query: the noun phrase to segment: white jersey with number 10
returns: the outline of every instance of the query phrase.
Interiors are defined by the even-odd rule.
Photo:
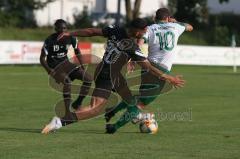
[[[148,59],[152,62],[165,69],[170,72],[174,59],[174,51],[177,45],[178,39],[180,35],[184,32],[185,28],[185,26],[181,25],[178,23],[159,23],[157,24],[153,24],[149,26],[145,35],[144,34],[144,38],[147,42],[148,46]]]

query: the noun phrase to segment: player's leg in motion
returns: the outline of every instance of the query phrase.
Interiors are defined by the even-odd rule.
[[[116,123],[112,124],[107,124],[106,127],[106,133],[115,133],[117,130],[118,129],[123,126],[136,117],[140,113],[140,109],[136,106],[136,102],[137,102],[135,98],[132,94],[130,90],[127,85],[127,83],[123,76],[119,73],[120,74],[115,74],[113,78],[114,88],[119,95],[120,95],[123,100],[124,106],[125,104],[127,109],[126,111],[119,119]]]
[[[46,125],[42,131],[43,134],[47,134],[52,131],[54,131],[62,127],[63,126],[70,124],[77,121],[77,117],[75,113],[70,112],[69,107],[70,109],[71,99],[71,82],[70,78],[66,77],[63,83],[63,90],[64,106],[64,110],[65,114],[61,119],[58,117],[54,117],[50,123]]]
[[[143,108],[147,105],[154,101],[160,93],[165,83],[165,81],[160,79],[153,75],[149,72],[145,71],[142,71],[141,74],[141,85],[139,90],[140,94],[137,98],[138,108]],[[117,104],[117,105],[106,110],[105,116],[106,122],[109,122],[112,117],[117,113],[122,110],[127,108],[127,104],[123,101]],[[141,117],[140,115],[139,117]]]
[[[90,105],[81,108],[77,111],[73,113],[69,111],[69,108],[65,107],[65,116],[61,118],[55,117],[53,119],[43,130],[42,133],[46,134],[50,132],[51,131],[55,130],[67,125],[71,124],[80,120],[88,119],[96,116],[100,114],[104,111],[105,105],[109,96],[111,92],[111,85],[106,85],[106,90],[97,88],[94,90]],[[114,133],[118,129],[126,124],[134,118],[139,114],[139,110],[136,105],[136,101],[134,97],[131,93],[126,84],[126,82],[122,76],[118,76],[121,78],[115,78],[117,82],[115,83],[115,87],[114,87],[117,92],[127,104],[128,105],[127,110],[117,122],[113,124],[108,124],[106,127],[107,133]],[[66,106],[69,102],[70,103],[67,97],[65,100]],[[98,88],[98,82],[97,80],[96,85]],[[99,96],[101,97],[96,97]]]
[[[62,119],[63,122],[64,120],[63,125],[67,125],[74,122],[75,121],[77,121],[76,115],[74,113],[70,112],[70,111],[69,107],[70,109],[71,99],[71,81],[68,77],[65,81],[63,88],[64,106],[65,104],[65,115]]]
[[[65,107],[65,113],[64,117],[58,118],[60,117],[54,117],[51,122],[47,125],[45,127],[42,131],[43,134],[47,134],[52,131],[54,131],[62,127],[62,126],[66,126],[70,124],[74,123],[80,120],[90,119],[91,118],[95,117],[103,112],[105,107],[105,103],[107,102],[107,99],[99,97],[92,97],[90,105],[89,105],[85,107],[81,108],[75,112],[72,112],[68,109],[70,108]],[[68,99],[70,98],[67,98],[63,101],[66,103],[70,103]],[[109,93],[111,93],[110,91]]]
[[[82,101],[84,98],[88,93],[91,85],[92,79],[92,77],[83,70],[78,68],[79,69],[74,69],[66,79],[65,78],[63,89],[63,94],[65,109],[65,116],[62,118],[61,119],[63,125],[67,125],[77,121],[78,120],[77,115],[70,111],[71,97],[71,83],[74,79],[78,79],[84,81],[82,86],[81,87],[78,99],[77,99],[78,101],[76,102],[82,102]],[[81,103],[76,103],[79,104],[81,105]]]
[[[64,90],[65,92],[64,97],[65,109],[65,113],[64,117],[58,118],[60,117],[54,117],[51,122],[47,125],[45,127],[42,131],[43,134],[47,134],[52,131],[56,130],[62,127],[76,122],[80,120],[91,119],[89,118],[95,117],[100,114],[104,112],[105,105],[111,93],[112,85],[111,86],[111,81],[103,80],[98,80],[98,78],[95,82],[96,88],[94,89],[91,101],[89,105],[82,107],[81,107],[75,112],[71,112],[69,108],[70,104],[70,97],[71,97],[69,93],[71,88],[69,84],[64,86]]]
[[[143,108],[144,107],[154,101],[160,94],[166,82],[165,80],[161,79],[160,79],[149,72],[147,71],[142,71],[141,80],[141,85],[139,89],[140,95],[138,98],[138,103],[139,107]]]
[[[83,100],[88,93],[92,82],[93,80],[93,78],[84,70],[80,68],[79,68],[75,70],[71,73],[70,73],[69,77],[70,77],[72,81],[76,79],[84,81],[83,82],[83,83],[80,89],[79,95],[77,99],[72,103],[72,106],[75,110],[79,108],[80,107]]]

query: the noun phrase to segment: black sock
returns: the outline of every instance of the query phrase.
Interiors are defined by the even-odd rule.
[[[71,101],[71,94],[68,92],[64,92],[63,96],[64,98],[65,116],[61,118],[62,127],[63,126],[65,126],[73,123],[78,121],[76,114],[72,112],[70,112],[70,109],[69,109]]]
[[[68,110],[63,118],[61,118],[62,127],[63,126],[64,126],[74,123],[78,121],[76,114],[69,111]]]
[[[72,103],[72,107],[75,109],[78,109],[80,107],[85,96],[83,96],[79,95],[77,99]]]

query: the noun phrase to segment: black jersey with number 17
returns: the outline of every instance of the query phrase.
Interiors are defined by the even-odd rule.
[[[106,50],[103,57],[101,70],[99,71],[99,75],[104,77],[106,78],[110,77],[110,72],[120,72],[122,68],[130,59],[133,61],[143,61],[146,59],[144,55],[141,52],[139,48],[134,39],[128,37],[126,29],[121,27],[115,27],[111,26],[109,27],[104,27],[102,31],[104,36],[108,38],[106,46]]]

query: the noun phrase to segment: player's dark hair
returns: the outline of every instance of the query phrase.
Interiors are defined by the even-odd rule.
[[[161,8],[156,11],[155,20],[163,20],[170,16],[171,16],[170,11],[166,8]]]
[[[147,27],[147,21],[141,18],[135,18],[137,19],[134,19],[130,22],[129,27],[129,28],[140,29],[145,29],[143,28]]]
[[[55,27],[60,26],[62,24],[66,24],[67,26],[67,22],[65,20],[61,19],[57,19],[54,24]]]

